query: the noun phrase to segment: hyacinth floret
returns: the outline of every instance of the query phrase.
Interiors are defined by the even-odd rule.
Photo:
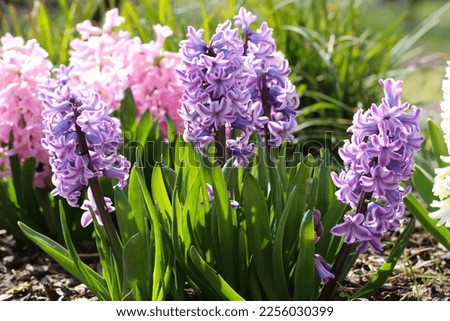
[[[414,160],[414,155],[420,148],[423,138],[420,134],[419,120],[421,113],[421,109],[401,102],[402,88],[402,82],[390,78],[379,82],[383,87],[385,96],[379,105],[373,104],[367,111],[359,110],[355,113],[352,126],[348,130],[352,135],[351,139],[347,140],[339,151],[344,164],[344,169],[340,174],[332,173],[332,178],[338,189],[336,196],[342,202],[350,205],[352,211],[344,217],[344,222],[337,225],[331,230],[333,234],[345,236],[344,242],[350,244],[359,241],[358,251],[364,252],[371,248],[378,252],[382,252],[381,239],[386,231],[395,230],[404,222],[404,209],[403,198],[410,192],[410,188],[401,188],[400,183],[409,180],[413,174]],[[362,197],[367,201],[367,213],[358,212]]]
[[[88,185],[90,179],[101,176],[118,180],[117,186],[124,187],[129,174],[130,164],[123,156],[118,154],[117,150],[122,141],[119,119],[110,116],[107,105],[101,99],[100,95],[95,92],[81,92],[70,84],[70,72],[74,69],[63,65],[59,68],[54,68],[56,78],[39,87],[43,110],[44,137],[41,142],[43,147],[48,151],[50,165],[53,172],[52,181],[55,187],[51,194],[63,196],[71,206],[78,207],[82,189]]]
[[[183,58],[178,74],[184,90],[180,115],[185,124],[184,139],[193,142],[197,150],[201,151],[216,139],[219,129],[225,127],[226,137],[225,142],[228,154],[235,157],[235,164],[248,165],[248,158],[255,152],[255,145],[249,141],[251,134],[255,132],[261,135],[269,146],[280,146],[284,139],[293,140],[291,133],[296,125],[295,118],[299,100],[294,87],[287,78],[290,72],[287,61],[276,52],[276,46],[272,36],[272,31],[264,21],[259,28],[253,31],[250,25],[256,21],[256,16],[242,7],[234,18],[234,25],[241,28],[242,36],[237,28],[232,28],[231,20],[219,25],[209,44],[203,39],[204,31],[188,27],[187,39],[180,42],[180,52]]]
[[[438,209],[430,213],[430,217],[438,220],[438,225],[443,225],[446,227],[450,227],[450,166],[447,166],[435,169],[436,175],[434,180],[433,193],[439,200],[434,200],[431,204],[432,207]],[[450,150],[450,61],[447,63],[446,74],[442,84],[443,96],[443,100],[441,104],[442,118],[441,127],[444,134],[444,139],[448,150]],[[441,156],[442,159],[445,163],[450,164],[450,157],[446,156]]]

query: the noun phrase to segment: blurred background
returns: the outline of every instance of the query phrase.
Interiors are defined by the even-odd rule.
[[[450,60],[450,2],[443,0],[370,0],[366,1],[348,0],[270,0],[226,1],[212,0],[204,1],[182,0],[141,1],[119,0],[68,1],[64,0],[30,1],[0,0],[0,22],[1,34],[8,32],[27,39],[34,38],[48,51],[53,64],[67,63],[70,40],[78,36],[74,27],[76,23],[89,19],[101,22],[105,11],[112,7],[118,7],[127,21],[119,28],[125,28],[146,42],[154,38],[152,26],[158,23],[171,26],[175,34],[166,41],[166,50],[177,51],[179,41],[184,39],[187,25],[205,29],[205,39],[210,37],[218,23],[233,18],[240,6],[244,6],[258,16],[258,24],[265,20],[273,29],[278,48],[289,60],[292,71],[291,77],[301,97],[299,124],[296,134],[297,141],[306,149],[311,141],[321,144],[334,144],[347,137],[346,130],[356,109],[369,107],[373,103],[378,103],[382,95],[378,80],[389,76],[404,79],[404,100],[424,108],[425,115],[438,119],[439,104],[442,99],[441,85],[447,60]],[[332,139],[326,133],[333,131]]]

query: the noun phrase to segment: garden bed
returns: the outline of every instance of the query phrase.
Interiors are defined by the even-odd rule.
[[[18,245],[12,236],[7,234],[5,230],[0,230],[0,301],[16,300],[23,301],[85,300],[98,300],[87,287],[76,280],[62,269],[49,257],[33,247],[24,245]],[[412,236],[403,255],[400,259],[394,270],[393,274],[383,286],[381,291],[370,299],[395,301],[416,300],[450,301],[450,253],[440,244],[436,242],[421,228],[417,227]],[[377,255],[369,253],[360,256],[356,263],[355,267],[350,273],[339,294],[342,299],[348,297],[369,280],[372,276],[385,261],[387,254]],[[98,258],[93,247],[93,243],[85,242],[78,245],[85,261],[95,268],[99,267]],[[395,236],[391,236],[393,241]]]

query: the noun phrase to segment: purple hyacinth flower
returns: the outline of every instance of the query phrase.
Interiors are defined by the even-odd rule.
[[[70,84],[70,71],[74,68],[62,66],[53,70],[58,79],[52,80],[40,87],[40,97],[44,108],[42,113],[44,128],[44,137],[41,142],[43,147],[49,152],[49,162],[53,171],[52,182],[56,188],[51,193],[66,198],[70,206],[78,207],[82,189],[89,184],[90,180],[101,176],[118,179],[117,186],[124,187],[129,174],[130,164],[123,156],[118,154],[117,150],[122,141],[119,121],[109,115],[108,107],[96,92],[80,92]],[[84,226],[89,223],[88,215],[84,214],[83,221]]]
[[[363,253],[367,252],[369,248],[372,248],[376,253],[380,253],[383,251],[381,242],[382,234],[380,233],[376,234],[374,233],[371,239],[366,241],[362,241],[358,246],[356,249],[359,253]]]
[[[385,96],[379,105],[374,104],[366,111],[359,110],[354,116],[352,125],[348,131],[352,133],[351,139],[346,141],[339,152],[344,164],[344,169],[340,174],[332,173],[332,180],[338,188],[336,196],[342,202],[350,205],[354,212],[359,211],[358,204],[368,203],[366,217],[361,213],[345,216],[344,223],[339,224],[332,229],[333,233],[337,235],[345,235],[346,243],[361,242],[358,247],[358,251],[366,251],[369,247],[377,252],[381,252],[381,238],[387,230],[394,230],[402,224],[404,209],[403,199],[410,190],[400,187],[401,182],[409,180],[413,174],[414,164],[414,155],[420,148],[423,138],[420,134],[419,118],[422,111],[414,106],[401,102],[402,82],[391,79],[380,80]],[[367,239],[364,235],[372,235]],[[368,199],[362,200],[363,196]]]
[[[209,201],[210,205],[212,206],[214,199],[214,192],[212,184],[206,183],[206,187]],[[239,209],[239,203],[231,198],[231,193],[229,192],[228,191],[229,201],[231,209],[236,210],[238,207]]]
[[[279,147],[285,140],[292,141],[292,133],[296,126],[296,118],[299,99],[295,88],[288,78],[290,71],[288,62],[277,53],[271,29],[264,23],[254,31],[251,26],[256,20],[256,16],[242,7],[235,17],[235,26],[240,28],[243,34],[239,35],[239,29],[233,28],[230,20],[218,25],[208,44],[203,39],[204,31],[188,27],[187,39],[180,43],[182,62],[177,71],[180,81],[184,89],[182,105],[179,112],[185,126],[183,137],[186,141],[191,141],[200,153],[216,139],[224,139],[228,154],[235,157],[235,165],[248,166],[255,150],[254,146],[249,140],[252,133],[256,133],[270,146]],[[226,127],[225,135],[217,135],[218,131]]]
[[[360,213],[349,215],[344,215],[344,222],[335,226],[330,230],[332,234],[340,236],[346,235],[345,236],[344,242],[348,244],[352,244],[356,241],[366,241],[371,239],[372,235],[368,229],[364,226],[362,224],[364,220],[364,214]]]
[[[403,156],[398,152],[403,145],[402,141],[398,140],[391,142],[387,136],[383,135],[382,136],[374,135],[371,139],[372,146],[366,150],[367,154],[372,157],[377,157],[378,163],[381,167],[385,167],[389,164],[391,160],[402,160]]]
[[[242,28],[242,30],[245,34],[249,34],[251,31],[250,25],[257,20],[257,16],[252,13],[246,10],[245,8],[241,7],[238,12],[238,15],[234,16],[235,25]]]
[[[82,214],[81,221],[81,223],[82,227],[86,227],[93,222],[93,217],[92,219],[91,211],[94,213],[99,224],[102,225],[103,223],[98,209],[96,205],[95,200],[90,187],[89,186],[87,193],[88,197],[83,203],[80,208],[86,211]],[[110,198],[106,197],[104,198],[108,213],[111,213],[115,211],[115,209]]]
[[[344,203],[349,203],[352,207],[356,208],[362,190],[360,184],[360,175],[353,171],[342,171],[339,175],[334,172],[330,174],[334,183],[339,189],[336,193],[337,199]]]
[[[182,54],[190,58],[194,58],[199,56],[207,51],[207,45],[202,38],[203,38],[204,31],[202,30],[196,31],[193,27],[189,26],[188,29],[188,35],[187,33],[188,40],[183,41],[179,44],[182,49]]]
[[[324,231],[322,222],[321,221],[321,213],[318,209],[314,209],[313,212],[314,230],[315,238],[315,242],[316,244],[320,241],[321,237],[322,236]]]
[[[204,121],[202,122],[203,126],[216,129],[216,130],[222,126],[226,123],[232,123],[236,118],[228,103],[224,98],[220,101],[214,101],[209,104],[209,107],[202,104],[197,104],[197,111],[200,116],[204,117]]]
[[[320,254],[315,254],[314,260],[314,264],[317,275],[321,281],[321,282],[326,283],[331,279],[334,279],[334,275],[331,271],[332,266],[323,259]]]
[[[227,149],[232,157],[235,157],[235,161],[233,165],[235,166],[241,165],[245,167],[249,166],[249,157],[254,154],[256,147],[253,143],[248,144],[248,140],[244,139],[239,139],[234,140],[230,139],[227,141]]]
[[[385,102],[386,102],[388,106],[397,106],[401,105],[401,96],[403,92],[403,91],[402,87],[403,83],[402,81],[396,81],[391,78],[389,78],[385,80],[380,80],[380,84],[383,86],[383,90],[385,94]]]
[[[364,176],[360,178],[361,186],[364,191],[369,192],[374,192],[376,196],[381,196],[385,195],[385,191],[393,189],[398,187],[399,181],[397,177],[394,172],[390,171],[379,165],[373,167],[370,172],[371,176]]]

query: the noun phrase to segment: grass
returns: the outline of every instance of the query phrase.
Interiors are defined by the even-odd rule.
[[[404,80],[404,96],[405,100],[424,108],[424,113],[427,117],[440,112],[439,104],[442,99],[442,94],[441,85],[446,64],[446,60],[450,60],[450,41],[448,41],[448,35],[450,32],[450,19],[445,18],[441,20],[410,49],[417,52],[422,52],[417,58],[404,63],[411,68],[422,64],[424,69],[405,75]],[[421,22],[426,19],[448,1],[443,0],[431,0],[423,1],[367,1],[363,2],[362,12],[365,12],[364,17],[359,20],[359,28],[373,32],[381,30],[394,21],[401,19],[393,32],[399,34],[404,34],[410,31]],[[426,56],[431,54],[431,61]]]

